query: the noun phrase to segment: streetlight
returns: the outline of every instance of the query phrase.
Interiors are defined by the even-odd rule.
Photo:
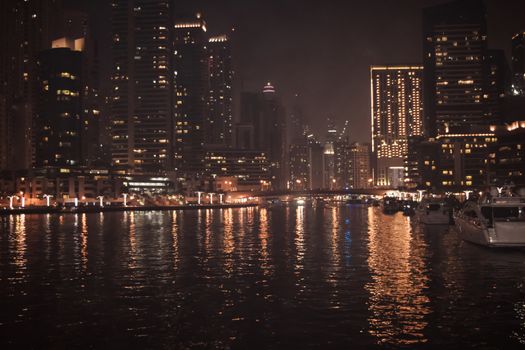
[[[222,194],[219,194],[220,204],[223,204],[223,198],[224,194],[220,193]]]
[[[470,193],[474,192],[470,190],[466,190],[464,191],[466,198],[466,200],[469,200],[470,194]]]
[[[209,195],[210,197],[210,204],[214,205],[213,204],[213,199],[214,193],[210,193]]]
[[[48,194],[42,196],[46,199],[46,204],[49,208],[50,204],[50,198],[54,197],[51,195],[46,195]]]
[[[198,196],[198,205],[202,204],[201,203],[201,197],[203,193],[204,192],[198,192],[200,191],[196,192]]]
[[[25,197],[23,193],[21,193],[21,207],[24,208],[25,208]]]
[[[419,201],[422,201],[423,197],[423,193],[427,192],[424,190],[418,190],[419,196]]]
[[[8,197],[10,201],[10,209],[13,209],[13,199],[19,199],[19,197],[17,196],[8,196]]]
[[[128,194],[123,194],[124,201],[123,203],[126,208],[127,205],[127,200]]]
[[[103,198],[105,197],[101,196],[98,196],[97,199],[99,199],[99,203],[100,207],[104,207],[103,202]]]

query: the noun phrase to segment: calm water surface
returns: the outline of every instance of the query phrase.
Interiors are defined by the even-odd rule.
[[[240,349],[375,348],[447,349],[452,348],[506,349],[525,347],[525,252],[515,250],[491,250],[462,242],[453,229],[441,226],[424,227],[399,214],[387,217],[377,207],[341,206],[333,208],[289,207],[160,212],[69,215],[30,215],[0,218],[0,340],[2,348],[93,348]]]

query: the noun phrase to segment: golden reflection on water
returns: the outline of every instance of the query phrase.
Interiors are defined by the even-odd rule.
[[[338,208],[334,206],[331,210],[331,228],[330,232],[331,240],[331,261],[330,272],[327,281],[335,286],[337,285],[337,274],[340,269],[341,264],[340,243],[341,245],[340,227],[342,218],[338,217]]]
[[[129,244],[130,248],[129,257],[128,267],[134,270],[137,266],[137,249],[136,232],[135,211],[125,212],[124,217],[128,224],[129,230]]]
[[[296,252],[296,262],[295,267],[296,275],[298,275],[300,271],[304,268],[305,246],[304,233],[304,220],[305,210],[304,206],[298,206],[296,209],[295,237],[294,240]]]
[[[85,271],[87,269],[88,257],[87,244],[88,234],[87,215],[83,212],[81,219],[81,255],[82,267]]]
[[[268,227],[268,213],[266,208],[261,208],[259,211],[259,230],[260,250],[260,266],[263,274],[268,275],[270,274],[269,254],[268,253],[268,240],[269,236]]]
[[[14,225],[14,230],[10,231],[14,233],[15,251],[14,260],[14,265],[19,269],[19,273],[24,271],[27,263],[26,254],[27,247],[26,242],[26,216],[27,215],[23,214],[18,216],[14,217],[13,221]]]
[[[176,270],[178,266],[179,256],[179,248],[178,233],[179,229],[177,221],[178,215],[177,216],[177,211],[173,210],[172,212],[171,219],[172,223],[171,227],[172,247],[173,255],[172,260],[173,258],[173,269]]]
[[[213,222],[213,211],[210,209],[206,209],[205,212],[205,218],[204,222],[205,226],[204,233],[204,249],[207,253],[212,251],[211,243],[212,237],[213,231],[212,233],[213,227],[212,228]],[[205,255],[208,256],[208,254]]]
[[[430,312],[429,299],[425,293],[429,280],[422,255],[424,251],[414,243],[413,232],[407,219],[401,215],[390,216],[384,215],[376,208],[368,208],[369,232],[368,249],[369,253],[368,262],[372,282],[366,284],[365,288],[369,293],[369,333],[377,338],[379,344],[398,344],[408,345],[427,342],[424,332],[428,324],[425,318]]]
[[[234,261],[233,260],[232,254],[235,248],[234,242],[233,231],[234,218],[233,217],[233,209],[229,208],[223,210],[224,220],[224,226],[223,243],[222,241],[224,256],[225,254],[224,263],[224,269],[227,275],[231,275],[233,272]]]

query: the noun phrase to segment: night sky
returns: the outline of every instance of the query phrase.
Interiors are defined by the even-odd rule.
[[[179,1],[187,9],[202,12],[207,21],[209,34],[220,34],[234,29],[234,55],[237,84],[237,93],[241,90],[258,91],[267,80],[273,82],[288,109],[293,105],[294,97],[297,93],[306,117],[315,132],[323,135],[326,128],[326,117],[331,116],[341,125],[348,118],[352,126],[352,138],[357,141],[369,141],[370,98],[369,75],[369,65],[376,64],[421,63],[421,8],[450,1],[426,0],[370,0],[366,1],[328,0],[321,1],[301,0],[220,0]],[[508,61],[512,33],[525,28],[525,0],[488,0],[489,47],[506,49]],[[97,9],[96,23],[104,34],[108,32],[107,21],[102,21],[101,10]],[[94,1],[85,1],[85,5],[97,6]],[[79,1],[70,1],[79,7]],[[100,5],[109,2],[99,0]],[[109,40],[109,36],[105,35],[103,40]]]

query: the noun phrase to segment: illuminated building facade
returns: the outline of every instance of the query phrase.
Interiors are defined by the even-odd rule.
[[[229,177],[234,177],[237,181],[237,190],[244,190],[260,189],[268,184],[270,180],[269,164],[267,156],[264,152],[244,150],[223,149],[225,150],[210,150],[206,151],[204,162],[207,177],[211,179]]]
[[[53,42],[53,48],[40,53],[37,60],[38,94],[34,126],[35,142],[35,163],[36,167],[53,166],[74,166],[82,163],[81,150],[82,80],[82,47],[83,39],[73,40],[64,39]]]
[[[503,52],[487,48],[487,31],[485,7],[481,0],[466,0],[453,2],[428,8],[423,13],[424,70],[426,121],[428,136],[434,137],[441,147],[439,163],[441,179],[438,184],[443,188],[476,187],[487,185],[490,179],[488,167],[494,158],[493,148],[497,138],[489,126],[501,123],[502,99],[504,94],[507,71]]]
[[[395,187],[403,184],[404,171],[400,174],[399,169],[404,169],[404,162],[408,152],[408,138],[417,137],[423,135],[423,68],[419,66],[372,66],[370,70],[371,84],[371,99],[372,151],[376,159],[375,180],[377,186]]]
[[[141,171],[170,170],[172,165],[172,133],[173,129],[172,84],[174,72],[170,64],[172,49],[170,38],[170,28],[172,21],[169,0],[112,0],[111,6],[112,28],[112,49],[113,63],[111,75],[111,89],[109,105],[109,112],[111,135],[111,158],[114,166]]]
[[[175,22],[173,39],[174,45],[173,65],[175,69],[174,73],[175,85],[174,97],[175,111],[175,166],[178,171],[187,175],[195,175],[202,174],[204,169],[204,156],[206,113],[206,97],[208,93],[208,63],[206,49],[206,23],[198,13],[194,18],[190,18],[186,20],[179,20]]]
[[[481,0],[470,0],[466,1],[457,1],[424,9],[423,14],[423,35],[425,86],[426,125],[430,137],[451,133],[461,133],[468,132],[469,125],[489,125],[494,122],[493,118],[485,118],[485,105],[484,86],[485,82],[484,65],[484,59],[487,53],[487,37],[486,30],[485,9]]]
[[[511,91],[512,95],[517,96],[525,96],[525,30],[515,34],[512,38],[512,82]]]
[[[207,98],[207,107],[204,139],[207,146],[218,147],[232,147],[233,101],[233,75],[231,47],[230,38],[224,35],[209,38],[207,46],[209,79],[209,90]]]
[[[371,145],[366,143],[352,143],[350,147],[350,163],[351,165],[350,188],[362,189],[369,188],[372,184],[372,180],[370,163],[371,153]]]

